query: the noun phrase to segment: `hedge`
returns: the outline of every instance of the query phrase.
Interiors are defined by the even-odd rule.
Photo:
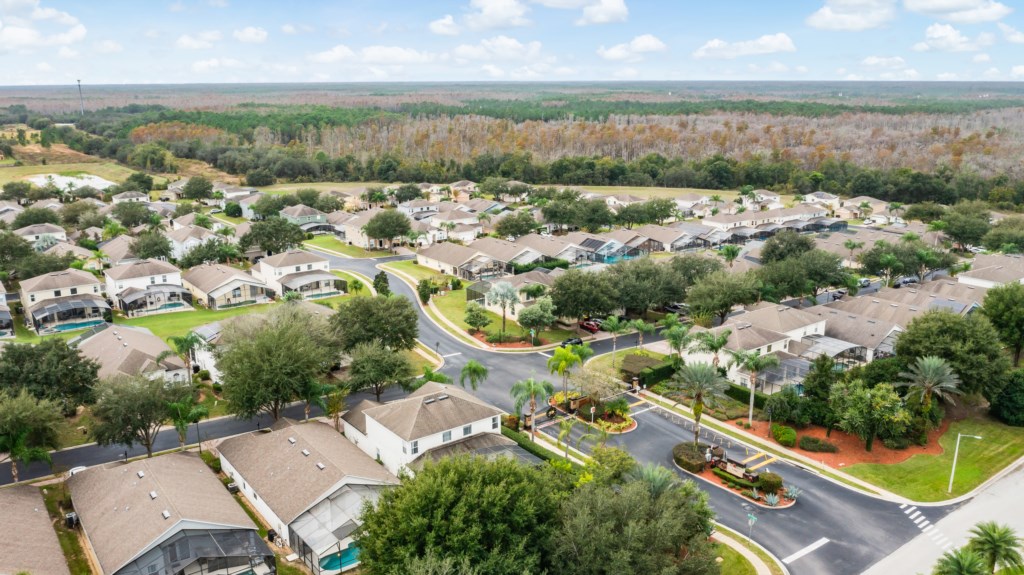
[[[638,376],[640,385],[649,388],[656,384],[671,378],[675,371],[673,366],[669,361],[661,364],[641,370]]]
[[[551,269],[561,268],[564,269],[568,269],[570,265],[569,261],[558,259],[551,260],[542,262],[526,264],[522,264],[512,263],[513,273],[517,275],[531,271],[538,268]]]
[[[530,440],[529,436],[523,433],[511,430],[503,425],[501,429],[502,434],[516,442],[521,448],[545,461],[562,458],[553,453],[547,449]]]
[[[783,481],[782,477],[775,473],[769,472],[764,472],[759,475],[759,487],[767,494],[774,494],[779,492],[783,486]]]
[[[811,436],[804,436],[800,437],[798,445],[803,450],[811,452],[819,452],[834,453],[838,451],[838,447],[834,444],[828,441]]]
[[[749,400],[750,392],[749,388],[730,383],[725,393],[729,397],[741,402],[745,405],[749,405]],[[756,409],[763,409],[768,397],[767,395],[760,392],[755,392],[754,405]]]
[[[787,447],[791,447],[795,446],[797,437],[795,429],[783,425],[773,424],[771,427],[771,432],[774,439],[781,445]]]
[[[752,489],[759,486],[759,483],[751,482],[739,477],[734,476],[719,468],[715,467],[712,470],[715,475],[723,479],[728,484]]]
[[[642,355],[638,353],[631,353],[623,358],[622,362],[619,369],[623,375],[624,381],[629,382],[634,375],[638,377],[643,370],[655,367],[661,365],[662,361],[646,355]]]
[[[706,460],[705,455],[708,445],[704,444],[695,444],[688,442],[678,444],[673,448],[672,453],[674,461],[683,469],[692,473],[700,473],[704,468],[706,464]]]

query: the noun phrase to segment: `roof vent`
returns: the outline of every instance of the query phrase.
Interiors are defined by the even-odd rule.
[[[424,401],[424,405],[430,404],[434,402],[436,400],[433,398],[429,398]]]
[[[125,347],[128,347],[128,345],[126,342],[122,344],[124,348]]]
[[[290,444],[294,444],[296,443],[296,439],[294,437],[290,437],[289,436],[288,441]]]
[[[149,495],[151,499],[156,499],[157,497],[157,492],[153,491],[151,491],[150,490]]]
[[[325,465],[321,462],[317,462],[316,465],[318,469],[323,470],[325,469]]]
[[[137,472],[137,476],[140,478],[142,478],[145,476],[145,472],[141,470]]]
[[[448,399],[449,396],[447,395],[442,395],[437,398],[437,401],[440,401]]]
[[[306,449],[304,449],[300,452],[305,456],[309,456],[310,454],[310,452]]]
[[[170,517],[170,513],[168,510],[164,510],[162,513],[163,518],[165,519],[169,519]]]

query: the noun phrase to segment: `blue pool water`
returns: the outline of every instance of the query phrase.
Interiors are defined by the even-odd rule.
[[[57,326],[53,328],[56,331],[60,332],[92,327],[103,323],[103,320],[93,320],[81,322],[70,323]]]
[[[321,570],[336,570],[345,568],[353,565],[358,562],[359,550],[356,546],[351,546],[346,549],[337,553],[321,558],[320,563]]]

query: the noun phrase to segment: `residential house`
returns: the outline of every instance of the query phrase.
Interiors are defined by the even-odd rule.
[[[501,264],[507,273],[513,273],[514,265],[525,265],[541,261],[543,257],[541,253],[527,246],[492,237],[483,237],[471,243],[468,247],[488,257],[494,262]]]
[[[511,203],[516,203],[524,201],[534,191],[532,186],[524,182],[516,180],[510,180],[505,183],[508,192],[498,194],[495,199],[502,202]]]
[[[140,260],[132,251],[132,246],[135,240],[131,236],[125,235],[119,235],[114,238],[99,244],[99,251],[102,252],[102,259],[104,263],[110,266],[115,266]]]
[[[173,202],[183,198],[183,191],[190,178],[182,178],[168,184],[166,190],[159,190],[160,200],[163,201]]]
[[[688,192],[672,198],[680,214],[685,217],[700,216],[710,215],[710,200],[708,196],[696,193]]]
[[[341,236],[348,244],[362,248],[371,250],[378,249],[386,249],[390,247],[390,242],[386,239],[376,239],[368,237],[363,230],[372,218],[383,210],[379,208],[373,208],[368,210],[348,215],[352,216],[343,221],[339,224],[334,224],[336,230],[339,225],[342,231]]]
[[[199,226],[216,231],[224,228],[228,225],[216,219],[210,215],[202,214],[196,212],[192,212],[182,216],[174,218],[170,220],[172,230],[177,230],[191,226],[196,226],[196,220],[198,216],[202,215],[208,220],[209,226]]]
[[[804,312],[817,315],[824,319],[826,327],[824,335],[832,340],[830,343],[833,351],[840,350],[840,352],[830,354],[838,365],[849,366],[872,361],[893,355],[896,340],[903,329],[895,323],[853,313],[823,305],[807,308]],[[841,341],[846,345],[835,345]]]
[[[36,251],[43,251],[58,242],[67,242],[67,237],[66,232],[63,227],[49,223],[41,223],[27,226],[14,230],[14,234],[22,238],[31,244]]]
[[[7,292],[5,286],[0,281],[0,338],[15,337],[15,331],[12,314],[7,300]]]
[[[607,205],[612,211],[617,213],[620,208],[626,206],[642,203],[646,201],[646,198],[624,193],[618,193],[620,194],[610,195],[605,197],[605,201]]]
[[[213,202],[223,208],[229,202],[236,202],[256,192],[256,188],[246,187],[241,187],[221,182],[214,182],[213,187],[213,192],[221,194],[221,198]]]
[[[690,222],[674,222],[669,227],[686,232],[685,247],[713,247],[730,241],[732,237],[732,233],[698,223]]]
[[[396,209],[401,212],[412,218],[419,214],[436,214],[439,210],[440,204],[426,199],[414,199],[398,204]]]
[[[191,310],[192,293],[182,285],[181,270],[168,262],[155,259],[147,259],[119,265],[104,271],[106,294],[113,301],[115,309],[120,309],[129,317],[162,313]]]
[[[960,283],[978,287],[989,288],[996,287],[1012,283],[1024,283],[1024,257],[1017,255],[987,254],[979,254],[971,261],[971,270],[957,274],[957,279]]]
[[[53,524],[39,488],[33,485],[15,485],[0,489],[0,529],[5,534],[0,539],[0,573],[11,574],[70,575],[63,551],[55,533]]]
[[[360,518],[364,505],[375,503],[383,490],[399,484],[398,478],[346,439],[330,425],[315,420],[302,424],[283,418],[267,432],[252,432],[227,439],[218,446],[222,469],[233,481],[250,504],[302,560],[315,575],[333,575],[357,566],[359,553],[353,534],[362,522]]]
[[[857,196],[843,200],[840,207],[835,210],[836,217],[840,217],[846,219],[865,219],[876,213],[882,213],[888,211],[888,203],[873,197],[867,196]]]
[[[419,265],[447,274],[468,280],[476,280],[482,277],[491,277],[505,275],[504,266],[495,262],[490,258],[469,247],[449,242],[440,242],[431,245],[418,251],[416,260]]]
[[[438,451],[453,452],[456,444],[470,452],[481,450],[514,454],[518,448],[501,435],[500,418],[503,412],[460,388],[428,382],[405,398],[382,404],[368,400],[357,403],[343,416],[345,436],[370,457],[379,461],[393,474],[411,473],[424,456],[432,457]]]
[[[242,198],[238,198],[237,202],[242,210],[242,217],[248,220],[254,220],[258,219],[258,215],[253,210],[253,206],[266,195],[261,192],[254,192]]]
[[[493,215],[505,210],[506,206],[503,202],[481,198],[476,198],[460,202],[460,206],[465,209],[478,215],[486,213],[486,214]]]
[[[542,254],[545,260],[563,260],[573,264],[587,260],[586,252],[579,246],[561,236],[541,235],[534,233],[519,237],[515,243],[529,248]]]
[[[600,263],[614,263],[623,259],[628,259],[638,254],[631,253],[632,249],[613,237],[605,235],[597,235],[586,232],[578,231],[569,233],[562,237],[566,240],[580,247],[587,260]]]
[[[190,251],[201,245],[220,239],[222,237],[205,228],[194,225],[190,225],[185,227],[168,232],[166,236],[170,241],[172,249],[172,257],[176,260],[181,258]]]
[[[15,202],[5,201],[0,200],[0,221],[7,225],[8,227],[12,225],[14,221],[21,212],[25,209]]]
[[[839,208],[842,204],[842,200],[839,196],[819,190],[805,195],[801,203],[808,204],[817,204],[832,210]]]
[[[478,187],[476,183],[468,180],[460,180],[450,184],[449,187],[451,189],[454,201],[459,202],[463,202],[469,200],[472,195],[478,191]],[[459,198],[465,197],[465,199],[461,199]]]
[[[313,299],[343,294],[346,286],[344,280],[331,273],[329,262],[326,258],[307,251],[294,249],[261,259],[252,271],[255,278],[264,282],[269,289],[282,296],[289,292],[296,292],[306,299]]]
[[[183,287],[189,289],[192,295],[193,302],[214,310],[261,303],[268,303],[275,294],[263,282],[240,270],[221,264],[203,264],[192,268],[183,274],[182,281]]]
[[[799,340],[805,337],[825,334],[826,326],[825,320],[801,309],[768,302],[764,302],[753,309],[742,314],[731,317],[729,322],[737,322],[744,323],[783,334],[794,340]]]
[[[653,251],[657,244],[644,234],[640,233],[636,230],[631,230],[623,228],[619,228],[611,231],[601,233],[600,236],[613,239],[623,244],[627,249],[629,258],[646,255]]]
[[[789,335],[757,326],[736,318],[721,326],[709,329],[695,327],[692,333],[707,331],[717,334],[728,332],[728,340],[724,350],[719,353],[720,365],[726,366],[726,377],[734,383],[749,388],[750,384],[748,373],[726,359],[728,351],[756,352],[763,355],[774,354],[780,359],[780,367],[758,374],[756,385],[757,389],[770,393],[778,392],[787,384],[796,383],[807,370],[808,361],[788,353],[791,339]],[[705,352],[687,351],[683,355],[687,363],[701,362],[713,363],[713,354]]]
[[[120,376],[132,376],[141,375],[151,379],[161,379],[169,383],[190,384],[190,379],[183,359],[174,354],[166,342],[146,328],[103,323],[70,341],[69,345],[75,346],[84,357],[94,360],[99,364],[98,377],[104,379]]]
[[[653,224],[648,224],[636,228],[635,232],[647,238],[648,238],[648,250],[654,252],[677,252],[693,246],[692,237],[689,232],[684,229]]]
[[[57,242],[45,250],[44,253],[60,257],[70,254],[76,260],[83,262],[83,269],[90,271],[96,271],[102,269],[103,265],[101,260],[91,251],[78,245],[67,242]]]
[[[288,206],[279,212],[281,217],[289,222],[299,226],[304,232],[311,233],[329,233],[333,232],[333,228],[329,223],[327,219],[327,215],[320,211],[302,204],[292,206]]]
[[[59,200],[51,198],[44,198],[33,203],[28,207],[35,209],[47,209],[56,212],[60,212],[64,206]]]
[[[356,214],[344,211],[338,210],[326,215],[327,222],[332,226],[334,234],[344,239],[345,231],[344,223],[357,217],[359,217]]]
[[[486,295],[494,285],[500,282],[506,282],[513,286],[518,294],[519,300],[515,307],[506,308],[505,313],[509,319],[515,320],[521,310],[535,303],[537,298],[532,296],[528,287],[537,285],[543,286],[546,292],[553,284],[558,275],[551,270],[538,268],[525,273],[480,281],[467,290],[467,299],[474,301],[500,316],[502,312],[501,306],[488,304],[486,300]]]
[[[196,454],[180,452],[124,463],[120,461],[90,468],[70,477],[67,483],[90,554],[104,575],[172,574],[265,575],[275,573],[275,556],[260,536],[257,527],[216,476]]]
[[[470,241],[474,238],[477,231],[482,232],[482,226],[480,226],[478,216],[473,213],[457,209],[453,209],[446,211],[442,211],[430,216],[427,222],[431,227],[446,231],[453,231],[458,225],[466,226],[470,226],[474,233]],[[470,228],[462,228],[465,230]]]
[[[908,287],[897,289],[889,287],[883,287],[877,292],[873,293],[870,297],[910,306],[931,309],[942,309],[962,315],[973,313],[982,307],[986,289],[966,290],[964,295],[941,294],[935,293],[919,284],[915,288]]]
[[[892,323],[904,330],[914,318],[919,317],[932,309],[927,305],[922,306],[902,304],[876,297],[873,295],[848,297],[828,303],[828,307],[850,313],[864,316],[873,319]],[[965,315],[969,311],[965,310],[961,313]]]
[[[24,311],[26,324],[39,334],[60,332],[91,327],[103,322],[105,318],[109,317],[110,307],[104,299],[100,282],[92,273],[70,268],[62,271],[53,272],[22,280],[20,298]]]
[[[769,224],[780,225],[795,220],[808,221],[814,218],[826,218],[829,210],[819,206],[807,205],[801,205],[791,208],[783,208],[764,211],[746,211],[741,213],[710,216],[703,219],[703,225],[727,231],[742,227],[755,228],[762,225]]]
[[[366,209],[367,205],[363,197],[366,188],[361,189],[357,188],[346,192],[338,191],[330,191],[325,194],[334,197],[340,201],[344,210],[349,211],[356,211]]]
[[[753,199],[753,202],[749,202],[745,199],[744,205],[749,209],[755,211],[777,210],[785,207],[782,201],[781,195],[775,192],[763,189],[757,189],[748,197]]]
[[[136,191],[126,191],[112,196],[112,200],[115,205],[123,203],[144,203],[149,201],[148,195],[144,193]]]

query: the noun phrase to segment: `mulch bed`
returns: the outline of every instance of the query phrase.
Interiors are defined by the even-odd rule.
[[[475,339],[493,347],[500,348],[509,348],[518,349],[535,347],[527,341],[500,343],[493,344],[486,341],[486,333],[480,332],[472,334]],[[542,339],[538,339],[541,343],[538,345],[545,345],[549,343]]]
[[[742,493],[747,489],[734,489],[727,484],[724,479],[713,473],[709,467],[703,471],[696,475],[742,497]],[[779,504],[774,507],[767,506],[763,501],[755,502],[770,509],[781,509],[790,507],[795,504],[795,501],[786,499],[782,496],[786,487],[779,493]],[[744,498],[749,500],[749,498]]]
[[[825,428],[813,425],[800,429],[796,429],[798,440],[797,446],[792,449],[826,465],[837,469],[860,463],[894,464],[902,462],[917,454],[939,455],[944,451],[938,441],[948,428],[951,421],[947,417],[939,428],[931,430],[928,435],[928,444],[924,446],[912,445],[906,449],[900,450],[888,449],[878,438],[874,442],[871,452],[865,451],[864,444],[858,437],[835,429],[827,438]],[[837,453],[827,453],[809,452],[799,448],[799,438],[806,435],[825,440],[837,445],[839,449]],[[758,421],[751,432],[775,445],[766,421]]]

